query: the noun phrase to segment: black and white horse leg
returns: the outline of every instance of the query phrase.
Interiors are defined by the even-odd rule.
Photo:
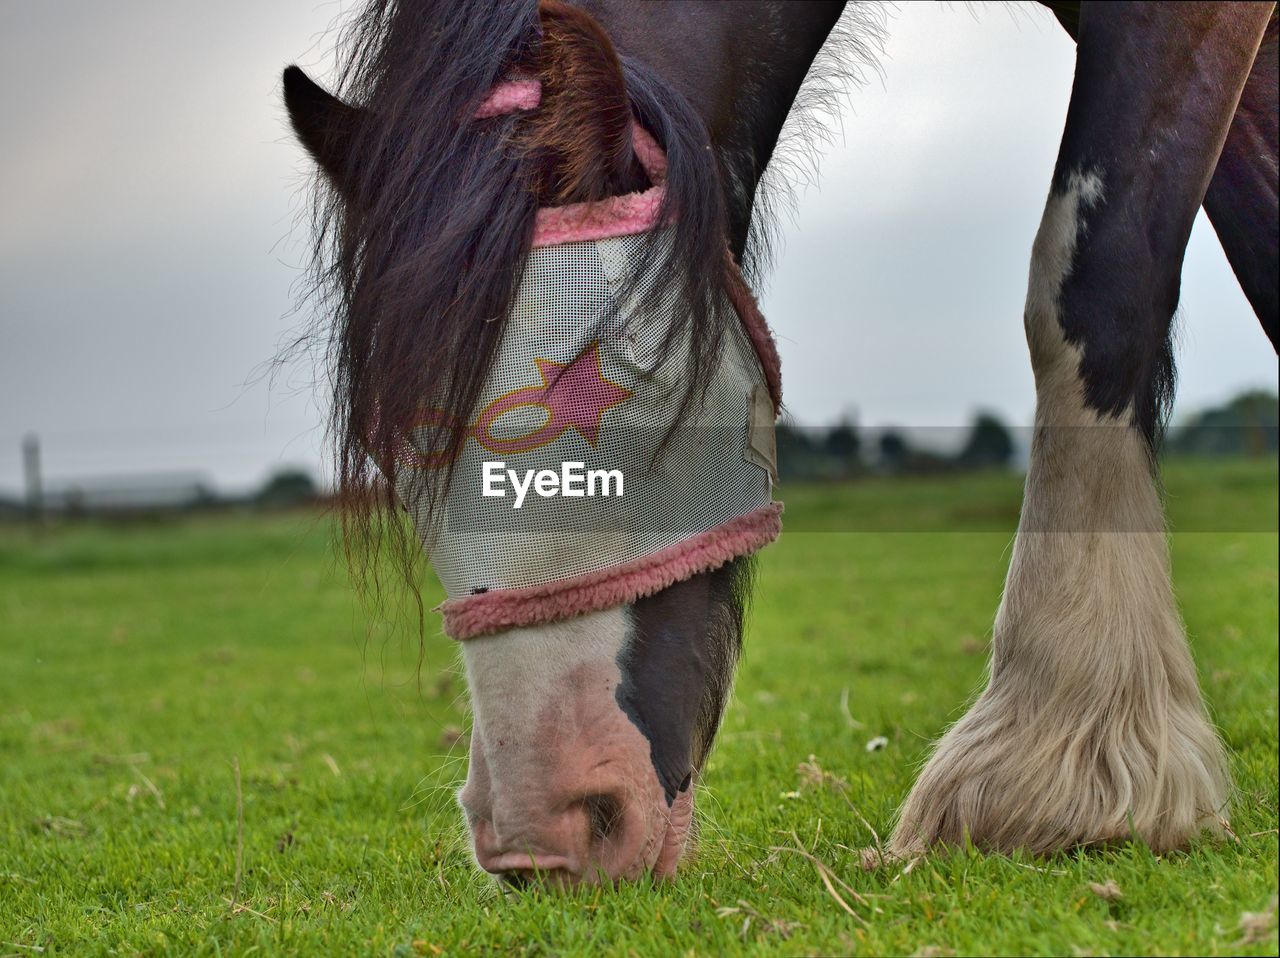
[[[1183,252],[1269,14],[1270,4],[1192,3],[1085,3],[1081,9],[1078,57],[1073,93],[1052,187],[1033,250],[1025,322],[1037,387],[1036,426],[1020,524],[994,637],[989,685],[965,716],[944,735],[903,807],[890,851],[905,856],[939,841],[1047,853],[1070,846],[1139,836],[1155,849],[1174,848],[1220,820],[1230,795],[1222,748],[1207,718],[1173,592],[1152,448],[1173,382],[1169,327],[1177,305]]]

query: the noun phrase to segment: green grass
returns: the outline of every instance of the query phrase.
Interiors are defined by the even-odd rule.
[[[432,634],[418,681],[416,637],[384,623],[370,628],[331,552],[328,521],[311,517],[209,519],[153,526],[57,528],[36,541],[23,529],[0,530],[0,955],[462,954],[971,953],[1052,954],[1276,953],[1277,823],[1277,552],[1275,463],[1174,466],[1168,479],[1174,529],[1173,548],[1175,579],[1208,699],[1231,750],[1239,798],[1231,818],[1238,842],[1204,840],[1185,853],[1158,858],[1139,846],[1042,860],[937,854],[912,869],[863,873],[855,852],[886,832],[927,746],[980,684],[1018,503],[1018,480],[1000,476],[784,490],[791,531],[762,557],[752,627],[736,691],[700,797],[701,843],[675,884],[505,898],[472,867],[450,792],[465,772],[466,701],[451,642]],[[241,769],[244,819],[241,908],[231,912],[237,849],[235,760]],[[846,914],[797,843],[863,896]],[[1124,897],[1109,901],[1089,889],[1111,879]],[[881,734],[889,746],[869,753],[865,742]]]

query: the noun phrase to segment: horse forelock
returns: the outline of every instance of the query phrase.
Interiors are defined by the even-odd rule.
[[[543,0],[539,7],[542,37],[536,61],[543,91],[541,106],[530,118],[522,137],[532,151],[541,152],[542,176],[537,186],[539,204],[545,206],[592,201],[641,188],[648,183],[630,145],[631,109],[622,67],[608,34],[588,13],[561,0]]]

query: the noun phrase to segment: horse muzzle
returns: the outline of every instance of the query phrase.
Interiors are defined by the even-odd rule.
[[[475,709],[468,780],[458,796],[472,833],[477,863],[486,871],[522,884],[572,885],[638,878],[645,873],[670,878],[686,846],[693,813],[692,774],[670,802],[653,768],[650,743],[619,703],[618,691],[623,681],[620,663],[627,638],[627,611],[615,608],[546,627],[513,630],[498,636],[477,638],[464,644],[464,656]]]

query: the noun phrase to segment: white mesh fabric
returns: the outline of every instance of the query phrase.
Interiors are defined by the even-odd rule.
[[[449,486],[436,510],[427,509],[430,477],[420,470],[401,468],[395,482],[449,597],[546,584],[619,566],[653,554],[769,504],[772,492],[770,471],[748,456],[748,431],[752,424],[753,403],[766,389],[759,362],[741,323],[729,323],[703,402],[694,402],[679,416],[688,374],[687,339],[659,362],[660,349],[679,304],[674,290],[660,300],[662,308],[639,316],[634,298],[610,315],[610,304],[637,273],[653,234],[565,244],[532,250],[492,369],[472,419],[472,431],[457,460]],[[511,482],[503,481],[504,497],[484,497],[484,463],[502,462],[522,478],[527,470],[562,470],[564,462],[580,462],[588,470],[619,470],[623,478],[622,496],[541,496],[532,485],[518,510]],[[652,265],[638,286],[641,293],[664,279]]]

